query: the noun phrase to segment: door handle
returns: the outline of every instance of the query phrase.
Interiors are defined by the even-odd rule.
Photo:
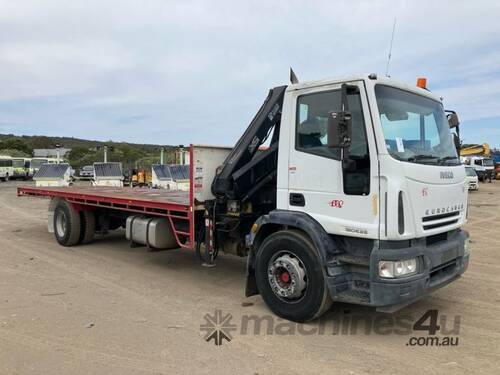
[[[289,198],[289,204],[292,206],[297,206],[304,207],[305,205],[305,199],[302,193],[290,193]]]

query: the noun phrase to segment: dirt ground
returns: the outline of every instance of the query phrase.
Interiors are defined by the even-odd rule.
[[[284,321],[275,318],[275,331],[262,330],[257,334],[251,329],[245,334],[241,333],[242,319],[247,315],[271,316],[260,297],[244,298],[245,260],[227,255],[221,255],[215,268],[202,268],[190,250],[148,252],[143,248],[131,248],[120,233],[98,240],[92,244],[69,249],[59,246],[46,229],[47,199],[16,197],[17,182],[0,183],[0,374],[157,374],[161,373],[208,374],[327,374],[432,374],[453,373],[497,374],[500,363],[500,209],[500,181],[480,184],[480,192],[471,192],[468,228],[471,235],[471,264],[462,278],[392,315],[390,319],[409,317],[412,324],[429,309],[437,309],[440,319],[446,316],[448,326],[459,318],[458,329],[450,335],[459,339],[457,346],[407,346],[411,336],[426,337],[426,332],[367,332],[363,329],[333,334],[329,324],[353,316],[371,321],[387,316],[368,308],[339,304],[335,305],[322,321],[300,326],[285,326],[285,335],[277,326]],[[200,328],[207,314],[213,315],[216,309],[230,315],[237,328],[231,332],[232,340],[216,347],[213,341],[206,342]],[[304,334],[318,328],[325,323],[329,328],[316,334]]]

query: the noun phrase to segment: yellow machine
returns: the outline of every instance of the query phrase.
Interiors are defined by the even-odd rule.
[[[132,169],[131,182],[131,186],[148,186],[151,184],[152,178],[151,172],[147,171],[143,169],[134,169],[133,171]]]
[[[486,143],[482,143],[484,144],[465,144],[461,146],[460,152],[460,156],[471,156],[469,155],[485,156],[489,157],[491,154],[490,148],[488,144]]]

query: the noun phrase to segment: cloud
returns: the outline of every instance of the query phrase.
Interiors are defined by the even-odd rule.
[[[60,0],[0,0],[2,32],[0,38],[0,122],[7,122],[17,132],[157,143],[199,143],[233,144],[252,118],[270,87],[287,83],[289,65],[293,66],[302,81],[366,72],[384,74],[393,19],[398,18],[391,64],[391,77],[413,83],[418,76],[427,76],[432,90],[445,98],[447,107],[457,110],[464,123],[484,118],[500,117],[498,102],[500,98],[499,33],[500,3],[480,0],[472,2],[439,1],[283,1],[206,1],[122,0],[71,2]],[[491,143],[500,145],[500,137],[491,132]]]

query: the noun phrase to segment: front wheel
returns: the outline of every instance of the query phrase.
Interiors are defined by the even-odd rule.
[[[255,269],[257,286],[262,297],[270,309],[277,315],[286,319],[298,322],[305,322],[317,318],[327,311],[332,302],[327,288],[323,269],[313,244],[302,232],[294,230],[284,230],[275,233],[264,240],[257,253]]]

